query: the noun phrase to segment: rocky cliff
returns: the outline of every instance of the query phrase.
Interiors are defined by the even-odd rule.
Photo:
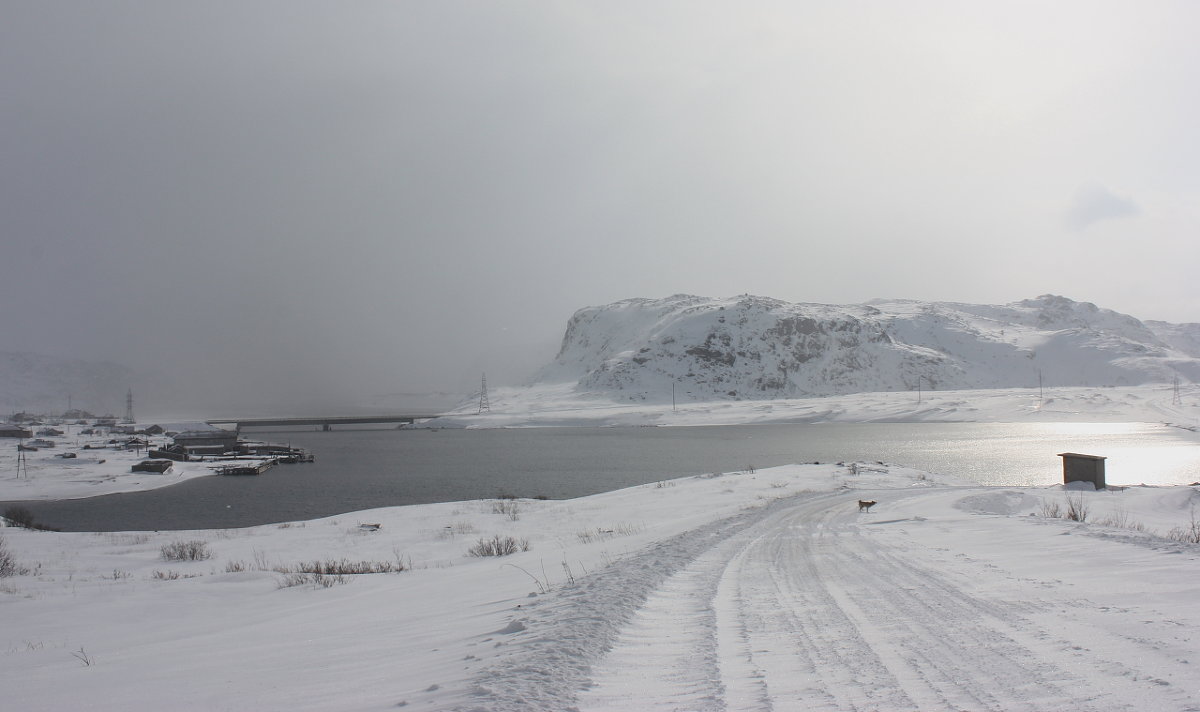
[[[1039,384],[1065,386],[1130,385],[1200,379],[1200,325],[1147,322],[1088,303],[1051,295],[1004,305],[878,300],[858,305],[795,304],[751,295],[720,299],[677,294],[663,299],[633,299],[579,310],[569,321],[558,356],[537,375],[542,382],[576,382],[580,391],[596,391],[633,400],[670,400],[672,387],[696,398],[762,399],[890,390],[1035,387]]]

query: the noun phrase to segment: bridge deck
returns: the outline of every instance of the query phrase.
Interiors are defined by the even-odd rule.
[[[232,424],[239,428],[265,426],[307,425],[331,426],[336,425],[394,423],[410,423],[420,420],[425,420],[438,418],[440,414],[414,414],[408,415],[346,416],[267,418],[242,418],[212,419],[204,421],[211,425]]]

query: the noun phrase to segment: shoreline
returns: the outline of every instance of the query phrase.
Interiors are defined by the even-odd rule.
[[[1170,386],[1045,389],[1041,397],[1037,388],[926,392],[918,399],[908,392],[865,393],[803,399],[690,403],[671,409],[670,404],[624,404],[586,394],[576,395],[564,384],[524,389],[497,389],[491,413],[453,413],[409,427],[416,429],[472,429],[610,427],[690,427],[736,425],[851,423],[1111,423],[1115,422],[1150,423],[1196,432],[1200,427],[1200,404],[1192,394],[1176,405]],[[0,502],[38,502],[82,499],[113,494],[149,491],[216,474],[213,462],[175,462],[167,473],[132,473],[129,468],[142,458],[141,451],[95,450],[97,456],[70,460],[53,457],[68,447],[25,454],[29,477],[16,478],[17,460],[15,448],[0,453],[0,472],[10,473],[0,480]],[[74,450],[84,444],[76,431],[82,426],[69,426],[64,440],[74,439]]]
[[[82,434],[89,426],[77,424],[62,424],[63,436],[50,436],[53,446],[19,452],[16,439],[12,439],[12,447],[0,450],[0,500],[11,503],[76,500],[109,495],[150,491],[178,484],[198,478],[220,475],[219,469],[230,461],[209,458],[172,462],[165,472],[133,471],[134,465],[151,459],[149,451],[169,445],[171,439],[162,435],[137,436],[143,443],[136,447],[127,447],[121,441],[133,436],[121,434]],[[250,458],[246,463],[260,463],[266,458]]]
[[[569,500],[488,500],[374,509],[337,516],[235,529],[149,532],[63,533],[1,530],[22,572],[0,581],[0,603],[10,611],[9,661],[0,676],[17,708],[52,709],[97,699],[106,711],[146,705],[187,710],[263,706],[301,710],[360,710],[407,706],[450,712],[469,705],[514,711],[542,699],[547,710],[580,707],[581,696],[620,694],[627,682],[638,700],[654,692],[635,670],[660,665],[644,656],[664,649],[637,644],[640,624],[685,643],[690,630],[714,641],[728,630],[716,620],[691,617],[688,629],[661,628],[698,600],[717,615],[764,616],[781,609],[768,578],[809,565],[824,568],[797,581],[832,587],[831,595],[783,610],[808,612],[817,626],[849,611],[863,615],[854,635],[820,639],[855,642],[860,658],[913,639],[932,650],[946,639],[941,628],[906,630],[933,601],[939,612],[973,607],[958,624],[996,626],[995,635],[969,635],[961,651],[976,687],[986,686],[1002,667],[990,656],[1010,650],[1013,638],[1032,647],[1017,652],[1063,679],[1084,678],[1093,690],[1116,680],[1128,689],[1114,709],[1135,698],[1173,710],[1198,681],[1186,641],[1200,626],[1190,601],[1196,591],[1197,549],[1162,535],[1188,524],[1187,504],[1200,496],[1193,487],[1130,488],[1111,494],[1082,494],[1093,513],[1086,525],[1049,513],[1070,500],[1063,486],[985,488],[903,467],[849,467],[830,464],[791,466],[672,479]],[[1003,707],[1059,708],[1059,702],[1027,697],[1044,686],[1003,685],[988,693]],[[1139,677],[1116,678],[1100,665],[1112,639],[1128,647]],[[470,549],[491,540],[516,542],[517,550],[501,559],[470,554]],[[727,662],[740,659],[726,651],[721,660],[728,688],[761,679]],[[895,612],[851,605],[861,591],[894,606],[912,600],[914,609]],[[350,569],[351,573],[310,573],[314,562]],[[1073,650],[1037,644],[1056,635],[1071,641]],[[719,594],[734,582],[746,593],[735,599]],[[878,500],[872,511],[857,512],[855,499]],[[192,559],[167,554],[187,547],[203,555]],[[804,637],[799,623],[782,629],[791,639]],[[655,617],[659,600],[669,602],[666,622]],[[1012,615],[1013,600],[1026,602],[1026,613]],[[552,679],[526,674],[529,669],[553,671]],[[885,567],[859,566],[865,556]]]

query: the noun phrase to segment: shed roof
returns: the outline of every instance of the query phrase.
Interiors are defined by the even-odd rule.
[[[1073,453],[1059,453],[1058,456],[1063,457],[1070,457],[1083,459],[1098,460],[1105,460],[1108,459],[1104,456],[1089,455],[1085,454]]]

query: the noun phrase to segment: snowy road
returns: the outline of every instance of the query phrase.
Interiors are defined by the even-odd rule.
[[[522,705],[543,709],[576,707],[583,712],[646,710],[1090,710],[1197,709],[1185,689],[1155,676],[1174,665],[1194,680],[1187,661],[1173,654],[1168,622],[1131,635],[1097,629],[1097,611],[1086,601],[1080,606],[1067,605],[1057,582],[1020,578],[945,542],[941,547],[922,516],[892,519],[879,512],[859,515],[849,495],[811,495],[739,517],[679,539],[643,556],[642,571],[622,579],[594,583],[554,606],[553,617],[570,621],[570,632],[542,628],[542,634],[559,642],[573,634],[595,646],[612,644],[605,655],[580,646],[576,672],[557,680],[539,680],[539,691],[518,683],[513,688]],[[943,490],[856,492],[887,501],[891,511],[918,508],[925,498],[961,498],[968,492]],[[636,588],[648,568],[665,572],[644,596]],[[535,655],[524,658],[528,671],[541,669]],[[975,585],[984,574],[1000,584]],[[630,609],[618,627],[622,599]],[[1036,529],[1036,523],[1014,521],[1015,526]]]

